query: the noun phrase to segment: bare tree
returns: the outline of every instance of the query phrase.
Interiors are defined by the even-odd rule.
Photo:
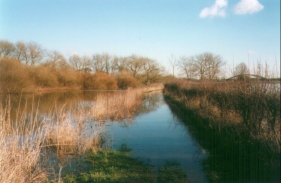
[[[143,83],[146,85],[150,84],[154,82],[157,82],[157,79],[158,81],[161,75],[161,73],[164,69],[160,67],[158,63],[154,60],[153,60],[146,58],[143,67],[144,71],[143,76],[144,76]]]
[[[37,63],[41,61],[44,55],[43,50],[40,45],[39,45],[36,43],[29,43],[28,46],[29,58],[29,62],[25,64],[28,65],[28,63],[31,65],[35,65]]]
[[[238,64],[235,68],[234,75],[242,75],[249,74],[249,70],[247,66],[243,61],[242,63]]]
[[[25,43],[21,42],[17,42],[15,46],[16,48],[15,53],[15,57],[20,61],[26,63],[28,62],[28,49]]]
[[[4,58],[5,57],[12,57],[14,54],[15,50],[15,46],[11,43],[7,41],[0,41],[0,60]]]
[[[194,57],[190,56],[192,57],[181,56],[183,57],[180,57],[177,61],[177,66],[183,75],[184,74],[188,79],[192,79],[190,78],[194,77],[194,71],[193,67]]]
[[[92,56],[92,61],[91,66],[93,71],[98,72],[104,72],[105,70],[105,63],[103,61],[103,56],[100,54],[96,54]]]
[[[72,67],[76,70],[80,71],[83,67],[83,65],[81,61],[81,58],[77,55],[75,54],[69,57],[69,62]]]
[[[81,58],[81,62],[82,66],[81,70],[83,70],[85,72],[90,72],[91,70],[91,58],[88,56],[84,56],[82,57]]]
[[[62,54],[57,51],[50,51],[52,52],[48,52],[47,55],[47,59],[45,64],[50,65],[54,67],[63,68],[67,68],[68,66],[68,65],[65,58]]]
[[[111,70],[112,63],[111,56],[109,54],[105,53],[104,53],[100,56],[102,56],[102,60],[104,63],[104,71],[109,74],[110,74]]]
[[[26,65],[34,65],[42,60],[44,55],[44,51],[41,47],[41,46],[36,43],[32,43],[26,44],[22,42],[17,42],[15,48],[15,57]]]
[[[122,70],[122,58],[120,57],[115,56],[112,58],[111,69],[111,74],[115,74],[114,73]]]
[[[197,55],[196,55],[192,65],[192,69],[197,76],[199,76],[200,80],[207,79],[216,79],[216,78],[220,72],[220,68],[224,65],[224,61],[223,63],[221,56],[217,55],[212,54],[214,53],[205,52],[205,53]]]
[[[139,57],[135,55],[131,55],[131,56],[123,58],[122,61],[123,70],[124,69],[128,71],[128,72],[132,74],[132,76],[138,78],[143,71],[144,68],[143,68],[146,62],[147,58]]]

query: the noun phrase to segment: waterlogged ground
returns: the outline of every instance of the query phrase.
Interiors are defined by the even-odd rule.
[[[60,145],[60,149],[52,148],[44,150],[44,153],[49,153],[48,158],[48,166],[53,166],[53,171],[49,172],[53,179],[58,180],[66,175],[66,180],[75,182],[88,181],[87,177],[93,177],[97,176],[101,183],[105,181],[104,177],[111,177],[113,182],[117,181],[113,178],[126,177],[129,179],[118,179],[122,182],[131,182],[127,175],[137,175],[131,179],[140,182],[176,182],[207,182],[201,161],[207,158],[207,154],[189,133],[187,126],[182,123],[171,111],[169,107],[165,102],[161,92],[146,94],[143,98],[143,103],[138,108],[135,114],[127,119],[116,121],[107,120],[102,122],[97,122],[91,117],[85,117],[82,130],[84,136],[88,136],[92,138],[90,133],[100,132],[99,138],[101,149],[92,154],[88,151],[85,155],[76,155],[77,149]],[[70,118],[75,128],[79,128],[79,115],[86,115],[86,110],[80,108],[86,108],[95,103],[96,97],[102,93],[94,92],[74,92],[72,93],[57,93],[41,95],[13,95],[0,97],[2,107],[11,107],[11,122],[16,121],[19,115],[24,116],[26,121],[38,118],[38,123],[45,118],[52,122],[50,116],[63,115],[58,118]],[[99,170],[97,167],[97,161],[102,165],[109,165]],[[67,139],[71,134],[62,134]],[[89,174],[90,170],[94,171],[95,176]],[[112,164],[107,164],[110,159],[113,159]],[[106,174],[99,176],[105,172],[110,172],[113,174]],[[86,162],[84,157],[91,157]],[[113,93],[107,93],[109,98]],[[69,126],[62,126],[62,128],[69,128]],[[67,112],[62,115],[62,110]],[[128,162],[132,163],[128,167]],[[62,154],[58,151],[63,150]]]
[[[184,182],[263,182],[280,182],[280,154],[269,154],[259,141],[249,143],[247,139],[232,137],[227,129],[218,131],[208,126],[201,127],[197,120],[187,115],[181,107],[168,99],[164,100],[162,92],[148,93],[143,96],[142,100],[132,112],[125,110],[125,114],[119,114],[128,118],[121,120],[96,120],[91,112],[99,112],[97,108],[93,111],[92,106],[96,104],[98,99],[106,100],[105,107],[112,102],[111,98],[115,92],[69,92],[67,93],[51,93],[39,95],[16,95],[0,96],[1,108],[5,109],[11,109],[7,115],[9,122],[17,124],[17,120],[21,119],[20,122],[29,126],[30,120],[37,123],[31,127],[38,130],[42,123],[54,123],[51,129],[48,141],[49,144],[63,144],[56,146],[48,146],[42,149],[42,164],[48,168],[48,174],[51,181],[57,182],[63,179],[66,182]],[[23,129],[22,136],[26,133]]]

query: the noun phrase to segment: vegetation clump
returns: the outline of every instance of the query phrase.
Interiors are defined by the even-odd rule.
[[[1,60],[0,61],[0,92],[11,93],[17,92],[21,92],[29,86],[30,86],[30,83],[27,70],[23,67],[22,63],[18,62],[16,59],[12,58],[6,58]]]
[[[65,176],[64,181],[73,183],[80,182],[100,182],[107,183],[111,182],[122,183],[133,182],[144,183],[148,182],[155,183],[153,182],[166,183],[188,183],[187,176],[182,170],[177,162],[166,162],[166,164],[158,170],[158,174],[154,171],[152,166],[143,162],[137,158],[130,157],[129,150],[126,145],[123,144],[119,151],[112,151],[102,150],[92,153],[87,159],[87,161],[91,166],[90,170],[86,172],[81,173],[77,176],[73,175],[69,175]]]
[[[71,89],[94,90],[110,90],[134,88],[141,85],[147,85],[160,82],[164,73],[164,68],[159,65],[156,61],[149,58],[132,55],[128,57],[113,57],[106,53],[100,54],[95,54],[91,56],[81,56],[74,54],[67,59],[60,53],[56,51],[51,51],[45,50],[39,45],[35,43],[30,43],[18,42],[15,44],[5,41],[0,41],[0,69],[1,73],[0,84],[0,93],[15,93]]]
[[[130,75],[131,74],[125,73],[124,72],[122,73],[121,74],[117,76],[117,84],[120,89],[123,89],[134,88],[138,86],[138,82],[137,79]]]
[[[83,85],[83,89],[86,90],[115,90],[119,87],[117,87],[117,83],[114,77],[107,74],[107,73],[102,72],[98,72],[94,74],[84,74]]]
[[[251,182],[274,181],[280,180],[280,88],[276,85],[263,80],[254,80],[248,81],[242,80],[218,82],[219,81],[212,81],[199,82],[179,80],[170,83],[166,83],[164,87],[164,93],[168,102],[177,109],[186,115],[179,114],[183,120],[190,124],[193,135],[198,138],[201,146],[208,150],[210,154],[204,162],[206,172],[210,180],[223,182],[234,181],[247,181]],[[192,119],[187,119],[186,114]]]

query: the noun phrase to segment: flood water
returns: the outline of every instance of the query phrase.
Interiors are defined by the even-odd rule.
[[[101,131],[99,139],[104,139],[100,145],[104,149],[117,150],[124,146],[130,149],[131,156],[151,165],[154,167],[155,172],[167,162],[177,162],[191,183],[196,182],[208,182],[206,172],[207,168],[209,172],[208,177],[212,176],[213,181],[219,176],[223,177],[224,182],[239,182],[243,181],[254,182],[269,182],[267,180],[271,180],[270,182],[278,182],[280,179],[280,164],[275,167],[271,166],[269,162],[280,162],[280,156],[272,158],[270,154],[263,153],[262,146],[246,142],[241,143],[236,140],[232,142],[227,140],[228,132],[220,132],[222,135],[218,137],[220,139],[226,139],[227,143],[221,143],[216,136],[217,132],[210,129],[204,130],[196,127],[196,121],[188,118],[185,114],[178,114],[179,110],[175,107],[171,108],[171,104],[168,105],[161,92],[145,94],[142,104],[138,108],[135,114],[129,118],[117,121],[108,120],[100,122],[95,120],[91,117],[85,116],[84,129],[84,135],[89,137],[101,129]],[[39,95],[0,95],[0,99],[2,108],[8,107],[11,108],[10,117],[12,122],[15,122],[20,116],[24,116],[25,121],[31,120],[35,118],[43,119],[49,116],[56,116],[63,109],[73,122],[74,128],[78,128],[74,121],[82,116],[86,115],[86,108],[90,105],[95,104],[95,101],[99,95],[107,95],[109,99],[113,93],[111,92],[104,93],[98,92],[61,92],[59,93],[51,93]],[[77,162],[77,156],[68,161],[69,165],[63,164],[63,175],[78,169],[81,162]],[[57,173],[60,162],[67,162],[56,157],[54,152],[50,157],[49,164],[53,165]]]
[[[141,114],[137,116],[132,124],[128,125],[123,125],[119,123],[109,123],[106,127],[106,132],[112,140],[112,149],[118,149],[123,144],[125,144],[132,149],[132,156],[137,157],[147,162],[155,167],[156,169],[162,166],[168,161],[177,161],[180,165],[182,169],[187,175],[189,182],[207,182],[201,163],[202,160],[206,157],[206,153],[189,133],[187,128],[171,111],[168,105],[164,102],[162,92],[148,96],[152,98],[156,98],[157,103],[153,110],[145,114]]]
[[[109,121],[103,122],[103,131],[101,135],[106,140],[102,148],[109,148],[113,150],[118,150],[122,145],[126,145],[131,151],[130,155],[139,159],[153,166],[155,171],[166,163],[173,161],[179,163],[179,165],[186,174],[190,182],[207,182],[201,162],[207,155],[204,149],[203,150],[193,137],[189,134],[188,127],[181,122],[171,111],[169,107],[165,102],[161,92],[150,94],[146,94],[142,104],[133,118],[127,119],[120,121]],[[11,115],[12,120],[17,120],[17,112],[25,113],[27,119],[31,119],[36,113],[37,117],[41,118],[51,113],[54,113],[61,108],[71,111],[75,108],[83,106],[88,103],[94,102],[96,98],[100,93],[94,92],[75,92],[71,93],[51,93],[39,95],[10,95],[1,97],[1,105],[4,107],[9,105],[12,108]],[[64,170],[66,171],[72,168],[77,168],[77,163],[74,159],[71,166],[65,167]],[[51,156],[51,160],[55,167],[57,167],[55,157]],[[89,118],[87,121],[91,126],[95,123]]]

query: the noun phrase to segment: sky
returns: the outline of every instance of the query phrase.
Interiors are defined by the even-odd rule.
[[[226,76],[238,63],[245,62],[251,69],[259,62],[263,64],[267,63],[270,69],[280,76],[280,0],[81,0],[0,0],[0,40],[5,40],[15,43],[19,41],[28,42],[35,42],[50,51],[55,50],[60,52],[67,58],[73,54],[88,55],[103,53],[119,56],[129,56],[133,54],[154,59],[164,66],[170,73],[172,68],[169,62],[171,56],[178,58],[184,56],[192,56],[206,52],[210,52],[221,56],[225,62]]]

